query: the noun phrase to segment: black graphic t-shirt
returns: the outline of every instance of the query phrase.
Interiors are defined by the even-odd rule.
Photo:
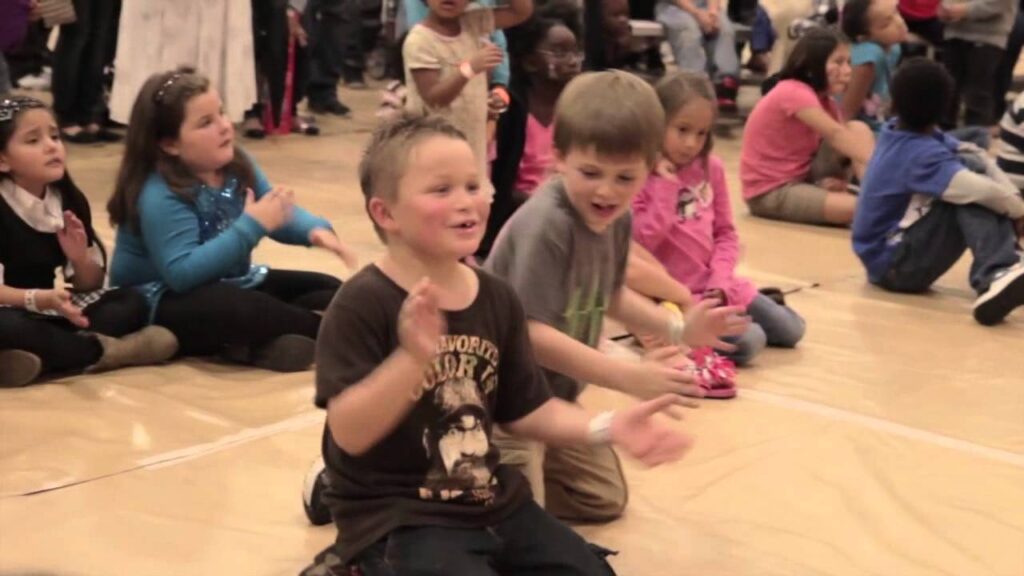
[[[331,486],[325,496],[339,530],[337,552],[345,562],[399,526],[436,525],[459,527],[481,527],[495,524],[532,497],[527,482],[519,471],[499,464],[498,450],[492,443],[493,424],[514,421],[532,412],[551,397],[533,356],[521,305],[508,285],[480,271],[479,294],[466,310],[446,313],[448,332],[440,341],[437,354],[415,396],[417,403],[398,427],[370,450],[358,457],[345,453],[335,442],[325,424],[323,451]],[[334,298],[322,321],[317,348],[316,368],[317,406],[326,407],[328,400],[370,374],[399,346],[397,327],[399,311],[408,293],[371,264],[349,280]]]

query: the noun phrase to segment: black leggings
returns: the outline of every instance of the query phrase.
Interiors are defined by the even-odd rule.
[[[229,283],[219,282],[203,286],[186,293],[164,293],[156,312],[155,323],[171,330],[179,340],[179,353],[183,355],[211,355],[219,353],[227,346],[259,347],[284,334],[300,334],[315,339],[320,326],[320,315],[314,312],[325,310],[342,282],[333,277],[321,273],[280,270],[271,270],[263,283],[255,289],[244,289]]]
[[[18,349],[30,352],[40,357],[44,373],[78,372],[96,363],[103,354],[102,344],[89,332],[94,332],[114,337],[119,337],[137,331],[146,325],[147,315],[147,305],[144,298],[136,290],[120,289],[105,293],[98,301],[86,307],[83,312],[89,320],[87,331],[80,330],[62,317],[51,317],[34,314],[20,308],[0,308],[0,349]]]

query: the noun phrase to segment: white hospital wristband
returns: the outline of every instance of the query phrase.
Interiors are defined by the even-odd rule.
[[[39,313],[40,311],[37,306],[36,297],[38,290],[34,289],[29,289],[24,292],[24,308],[30,312]]]
[[[596,445],[607,444],[611,443],[611,424],[615,415],[615,411],[607,411],[598,414],[592,418],[588,424],[588,431],[587,435],[589,444]]]

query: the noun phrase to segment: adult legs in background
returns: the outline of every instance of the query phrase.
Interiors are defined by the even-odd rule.
[[[956,92],[946,117],[944,127],[950,129],[958,125],[961,101],[964,106],[964,121],[965,125],[990,126],[995,124],[994,111],[994,77],[999,66],[1004,50],[995,46],[954,39],[947,42],[944,60],[945,65],[956,83]]]
[[[341,36],[346,29],[340,15],[342,0],[311,0],[307,6],[304,21],[309,40],[309,49],[311,57],[307,94],[310,109],[317,113],[327,113],[344,116],[350,114],[350,109],[338,100],[337,85],[340,79],[343,56]]]
[[[681,69],[698,72],[705,72],[707,68],[707,57],[704,47],[704,36],[696,19],[673,3],[662,1],[655,5],[656,20],[665,26],[666,39],[672,50],[676,65]]]
[[[71,141],[89,142],[98,139],[116,139],[113,135],[101,131],[99,123],[105,116],[105,105],[103,101],[103,74],[117,25],[115,4],[108,0],[73,0],[77,18],[75,23],[61,26],[54,59],[52,91],[54,98],[54,110],[60,125],[67,128],[66,133]],[[88,133],[82,137],[79,128]]]
[[[1014,70],[1024,45],[1024,12],[1019,8],[1007,42],[1006,48],[995,76],[993,116],[992,117],[995,122],[999,121],[1006,109],[1006,98],[1012,83]]]

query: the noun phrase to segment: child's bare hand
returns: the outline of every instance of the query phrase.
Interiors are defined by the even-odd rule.
[[[306,47],[308,43],[308,35],[300,21],[301,15],[298,11],[289,8],[288,13],[288,24],[289,36],[296,41],[299,46]]]
[[[705,10],[697,10],[696,19],[703,34],[708,35],[712,35],[716,33],[718,24],[716,16]]]
[[[469,61],[473,71],[477,73],[488,72],[492,70],[502,63],[504,56],[503,51],[493,43],[485,42],[483,46]]]
[[[488,103],[488,118],[494,120],[507,110],[509,104],[505,97],[499,92],[504,92],[504,88],[496,87],[489,92]]]
[[[724,305],[728,304],[728,298],[726,294],[722,289],[716,288],[712,288],[704,292],[702,296],[702,300],[716,300],[720,305]]]
[[[436,354],[439,341],[446,329],[444,317],[438,305],[438,299],[435,287],[428,278],[424,278],[411,290],[400,310],[398,322],[399,339],[401,347],[418,360],[424,363],[429,362]]]
[[[678,460],[692,447],[693,438],[657,420],[655,415],[676,405],[684,404],[684,400],[678,396],[667,394],[616,412],[612,419],[610,431],[613,444],[644,464],[651,467]]]
[[[294,193],[291,189],[274,188],[257,200],[253,191],[248,188],[245,206],[245,212],[260,223],[267,232],[272,232],[287,224],[291,220],[294,206]]]
[[[678,167],[670,160],[664,157],[660,157],[658,161],[656,162],[654,171],[657,176],[679,184],[678,173]]]
[[[36,296],[36,305],[39,310],[54,310],[74,325],[80,328],[87,328],[90,322],[81,309],[72,304],[70,292],[62,289],[53,289],[49,290],[39,290]]]
[[[64,227],[56,233],[58,242],[64,254],[71,263],[79,262],[85,259],[87,255],[88,243],[88,237],[84,225],[80,219],[75,216],[73,212],[67,210],[63,212]]]
[[[750,322],[749,317],[743,315],[745,311],[741,306],[721,306],[719,301],[712,299],[705,299],[690,308],[685,315],[685,325],[683,339],[686,344],[694,347],[709,346],[718,350],[731,351],[736,347],[722,340],[723,337],[742,335],[747,329]]]
[[[330,230],[322,228],[317,228],[309,233],[309,239],[311,244],[329,251],[337,255],[350,270],[355,270],[358,266],[358,259],[354,252],[346,245],[340,241],[334,233]]]
[[[689,371],[666,365],[660,362],[655,358],[627,363],[622,377],[620,388],[634,396],[645,400],[655,398],[667,394],[672,394],[700,398],[704,396],[704,391],[699,385],[695,384],[693,374]],[[691,400],[687,405],[696,406]]]

